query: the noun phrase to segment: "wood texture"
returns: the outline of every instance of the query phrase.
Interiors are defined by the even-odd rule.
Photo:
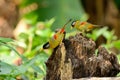
[[[68,39],[69,40],[64,40],[63,43],[62,43],[55,49],[54,50],[52,54],[46,63],[47,69],[47,74],[45,78],[45,80],[69,80],[82,78],[87,77],[115,77],[120,71],[120,65],[118,63],[117,58],[113,53],[109,53],[104,47],[99,46],[97,55],[95,55],[96,46],[95,42],[91,39],[85,37],[80,33],[73,36]]]

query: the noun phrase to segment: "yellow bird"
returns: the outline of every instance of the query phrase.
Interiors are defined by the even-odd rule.
[[[72,27],[77,29],[83,32],[84,33],[90,31],[95,28],[98,28],[99,26],[99,28],[104,26],[99,25],[95,25],[88,22],[82,21],[76,20],[78,21],[73,21],[71,25]]]
[[[48,42],[43,45],[43,49],[49,49],[47,48],[52,49],[53,49],[57,47],[63,40],[65,36],[65,28],[67,24],[72,20],[70,19],[62,28],[57,31],[49,41],[50,42]]]

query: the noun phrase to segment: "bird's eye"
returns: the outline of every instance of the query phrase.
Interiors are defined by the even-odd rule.
[[[72,28],[73,26],[74,28],[76,21],[73,21],[71,24]]]

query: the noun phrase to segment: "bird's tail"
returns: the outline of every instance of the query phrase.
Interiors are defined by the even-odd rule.
[[[92,25],[88,26],[88,29],[86,31],[88,32],[94,29],[101,28],[105,27],[102,25]]]
[[[94,28],[100,28],[104,27],[104,25],[93,25]]]

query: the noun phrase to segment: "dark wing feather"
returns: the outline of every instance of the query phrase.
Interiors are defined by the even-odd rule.
[[[43,49],[48,49],[50,46],[48,41],[47,44],[46,42],[43,46]]]

